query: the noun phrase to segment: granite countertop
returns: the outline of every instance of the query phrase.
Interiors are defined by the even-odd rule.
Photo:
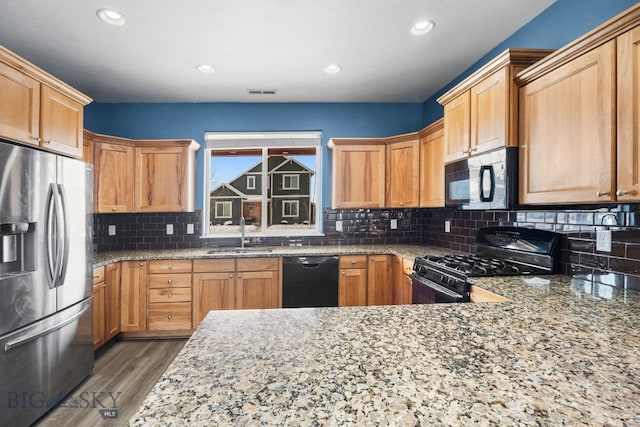
[[[478,279],[477,285],[509,298],[511,302],[495,303],[419,305],[231,311],[211,311],[129,421],[129,426],[202,425],[266,426],[349,425],[521,425],[526,426],[589,425],[625,426],[640,425],[640,294],[563,276]]]
[[[246,252],[235,251],[231,248],[176,249],[172,250],[137,250],[106,252],[96,254],[93,267],[99,267],[113,262],[124,261],[174,259],[194,259],[242,257],[289,256],[352,255],[390,254],[412,259],[419,256],[430,255],[438,255],[451,254],[451,250],[438,247],[417,245],[342,245],[338,246],[257,246],[246,248]]]

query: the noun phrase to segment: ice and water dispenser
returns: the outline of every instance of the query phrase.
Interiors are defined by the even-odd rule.
[[[0,224],[0,277],[32,271],[36,270],[36,223],[20,222],[8,223]]]

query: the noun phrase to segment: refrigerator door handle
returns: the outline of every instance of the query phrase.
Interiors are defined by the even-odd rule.
[[[55,184],[50,184],[47,200],[46,209],[46,233],[45,233],[47,257],[47,265],[49,281],[49,288],[52,289],[55,285],[57,268],[57,264],[56,260],[57,256],[57,250],[56,246],[57,241],[56,236],[56,223],[55,219],[56,201],[56,192]]]
[[[80,318],[85,312],[91,308],[90,302],[85,302],[81,311],[62,321],[48,327],[42,330],[29,333],[11,340],[6,341],[4,345],[4,352],[12,351],[11,350],[33,341],[41,337],[49,334],[64,327]]]
[[[56,286],[62,286],[64,283],[64,279],[66,275],[66,270],[68,262],[69,252],[69,228],[67,210],[67,198],[62,184],[58,184],[58,189],[57,193],[59,204],[58,202],[59,209],[56,211],[59,213],[58,217],[59,223],[58,230],[59,248],[58,257],[59,267],[57,273],[57,282]]]

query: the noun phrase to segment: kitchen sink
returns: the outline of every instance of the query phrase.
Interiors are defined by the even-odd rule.
[[[214,248],[207,251],[208,254],[225,253],[268,253],[273,251],[273,249],[269,247],[221,247],[219,248]]]

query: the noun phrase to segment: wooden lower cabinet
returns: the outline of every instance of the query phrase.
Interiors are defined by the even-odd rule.
[[[399,256],[393,256],[392,264],[393,286],[393,304],[412,304],[412,283],[410,275],[413,271],[413,260],[403,258]]]
[[[188,330],[192,329],[192,260],[153,260],[149,262],[148,319],[148,331],[165,331]]]
[[[126,261],[121,263],[121,330],[124,332],[139,332],[147,330],[147,276],[148,262],[144,261]]]
[[[112,339],[120,333],[120,263],[114,263],[103,267],[95,268],[93,274],[93,285],[94,349],[98,348]]]
[[[340,267],[339,278],[339,289],[338,306],[388,305],[393,303],[393,287],[391,269],[391,255],[372,255],[362,256],[341,256],[339,263]]]
[[[388,305],[393,304],[393,289],[391,269],[391,256],[387,255],[368,255],[367,276],[367,297],[368,305]]]
[[[281,264],[281,258],[269,258],[214,259],[206,260],[194,260],[193,269],[193,310],[192,317],[193,327],[196,328],[210,310],[243,309],[263,309],[278,308],[282,307]]]

